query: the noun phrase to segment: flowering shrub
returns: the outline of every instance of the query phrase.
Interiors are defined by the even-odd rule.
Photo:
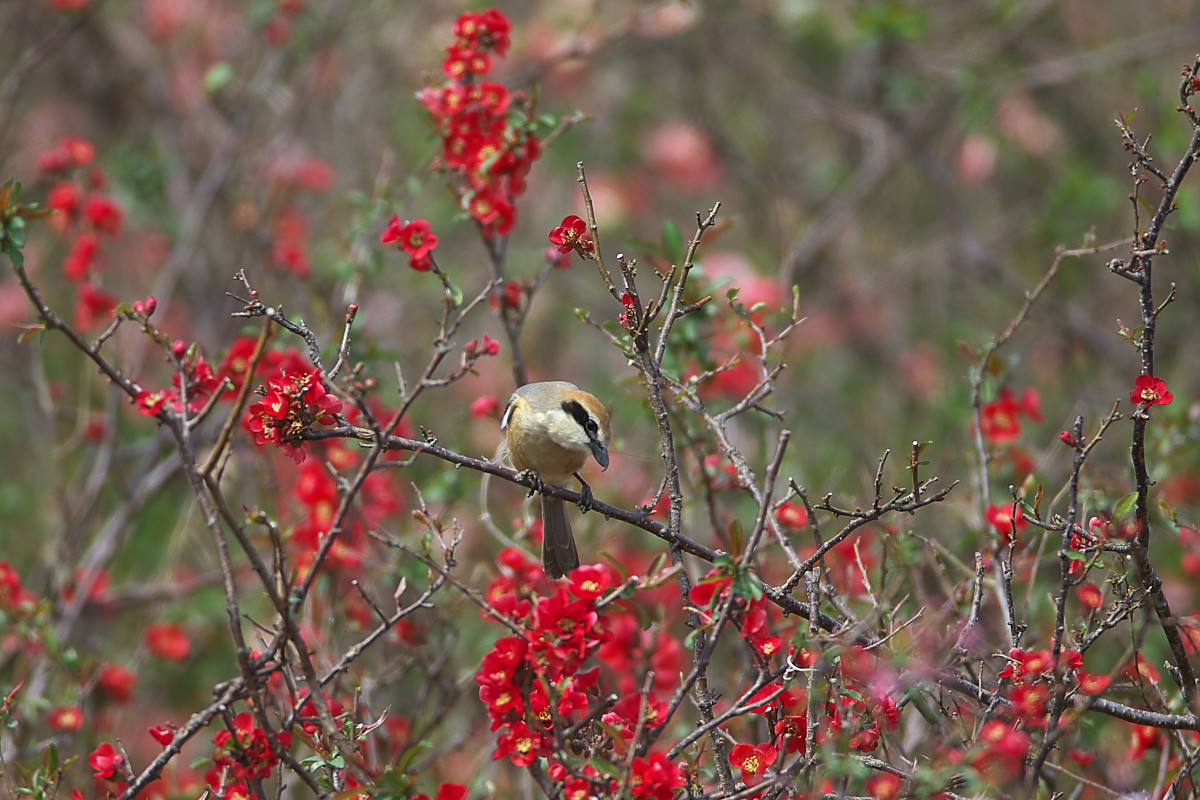
[[[1057,252],[993,337],[976,329],[962,345],[968,392],[957,392],[927,349],[895,354],[907,388],[854,368],[858,390],[834,382],[855,347],[895,348],[867,332],[911,297],[864,305],[849,275],[828,309],[805,295],[820,277],[814,253],[869,246],[867,232],[824,240],[850,200],[828,203],[790,258],[791,297],[721,243],[757,214],[704,199],[688,234],[667,222],[657,241],[623,231],[616,210],[642,225],[662,192],[705,191],[739,168],[735,144],[690,122],[663,122],[644,145],[645,173],[629,184],[558,151],[584,113],[548,114],[530,76],[569,94],[587,64],[630,37],[665,46],[699,8],[641,9],[605,37],[579,22],[569,48],[545,51],[545,8],[516,21],[497,9],[460,13],[439,36],[440,55],[401,47],[426,75],[404,113],[421,120],[375,151],[376,182],[336,195],[335,186],[370,182],[290,137],[312,124],[306,101],[364,96],[326,10],[295,0],[256,10],[150,0],[137,8],[48,1],[41,10],[58,31],[18,63],[0,98],[16,110],[16,89],[72,32],[110,24],[152,56],[156,100],[181,123],[152,148],[43,133],[35,118],[21,120],[38,146],[12,163],[31,183],[0,188],[0,252],[14,277],[0,310],[21,324],[23,415],[35,421],[10,460],[12,491],[0,492],[0,509],[25,508],[0,564],[0,778],[5,796],[93,798],[437,797],[695,798],[1189,796],[1198,759],[1200,618],[1190,586],[1200,569],[1189,374],[1159,337],[1185,324],[1171,304],[1197,287],[1153,275],[1173,263],[1163,236],[1170,223],[1189,234],[1190,170],[1200,143],[1200,61],[1187,65],[1179,86],[1179,117],[1192,140],[1174,165],[1124,118],[1117,128],[1134,176],[1133,236]],[[506,397],[520,384],[570,378],[612,406],[611,470],[560,487],[513,469],[500,444]],[[1140,320],[1113,326],[1132,360],[1086,384],[1049,380],[1098,344],[1020,340],[1057,289],[1062,264],[1116,251],[1097,276],[1134,295]],[[534,556],[545,529],[531,494],[564,501],[579,534],[580,566],[552,581]],[[883,58],[900,58],[926,34],[925,11],[870,7],[847,16]],[[879,108],[829,107],[865,131],[914,145],[928,109],[900,121],[914,87],[874,86]],[[1055,132],[1017,98],[999,102],[998,127],[1032,159]],[[949,162],[959,182],[987,184],[997,145],[972,132]],[[550,438],[598,432],[595,418],[566,392],[561,406],[536,411]],[[944,403],[943,431],[928,442],[918,404]],[[870,440],[878,422],[908,443],[901,458]],[[886,383],[880,408],[857,405],[862,385]],[[855,482],[827,466],[853,456]],[[873,161],[847,190],[868,193]]]

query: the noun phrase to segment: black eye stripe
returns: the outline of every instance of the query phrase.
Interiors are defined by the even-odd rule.
[[[578,401],[572,400],[567,400],[562,403],[562,407],[563,411],[573,418],[582,427],[586,430],[595,430],[595,423],[585,408]]]

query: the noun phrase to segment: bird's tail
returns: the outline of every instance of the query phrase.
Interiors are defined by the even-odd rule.
[[[565,502],[560,499],[543,495],[542,500],[543,539],[542,552],[543,567],[548,578],[555,579],[562,577],[578,567],[580,563],[568,516]]]

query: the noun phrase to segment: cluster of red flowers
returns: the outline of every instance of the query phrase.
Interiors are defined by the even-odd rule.
[[[217,732],[212,740],[215,750],[213,758],[214,767],[206,774],[206,781],[213,792],[220,797],[252,796],[246,781],[268,777],[279,760],[278,753],[269,740],[267,732],[256,725],[253,715],[249,712],[243,712],[234,719],[232,730],[227,729]],[[292,736],[289,731],[275,731],[274,736],[279,748],[286,749],[291,746]]]
[[[25,614],[32,611],[38,600],[37,596],[25,588],[20,575],[8,560],[0,560],[0,611],[6,614],[15,612],[19,614]]]
[[[843,653],[838,665],[838,692],[827,700],[813,730],[818,744],[831,739],[843,747],[865,753],[872,752],[878,747],[882,729],[894,730],[899,721],[900,708],[893,695],[898,685],[897,677],[872,654],[859,648],[849,648]],[[738,744],[731,752],[730,763],[741,771],[743,781],[751,787],[761,782],[783,753],[806,753],[809,724],[807,694],[778,682],[772,682],[760,688],[744,702],[751,714],[765,716],[769,730],[776,734],[770,741]],[[811,666],[815,661],[815,655],[805,647],[797,647],[769,631],[769,607],[764,598],[753,600],[734,598],[734,621],[740,625],[741,636],[765,662],[784,653],[789,662],[801,667]],[[733,586],[732,577],[715,570],[693,588],[690,599],[695,606],[716,612],[721,605],[729,601]]]
[[[254,436],[255,444],[273,444],[279,447],[298,464],[305,460],[303,435],[317,425],[334,425],[337,421],[336,416],[342,409],[342,402],[326,390],[320,370],[314,369],[282,374],[269,380],[263,394],[263,399],[248,408],[245,420],[246,427]]]
[[[596,603],[615,583],[615,574],[607,567],[587,564],[573,572],[569,586],[560,586],[549,596],[532,595],[527,588],[542,580],[541,567],[518,550],[510,549],[500,555],[503,571],[486,593],[494,606],[522,631],[499,639],[485,657],[475,678],[498,738],[494,758],[508,757],[516,766],[526,766],[541,758],[548,758],[551,778],[562,783],[565,796],[609,795],[617,789],[616,782],[590,765],[572,766],[556,748],[554,734],[580,721],[599,692],[599,667],[584,670],[593,657],[613,668],[611,674],[622,676],[624,696],[601,720],[605,728],[595,728],[591,746],[601,750],[614,746],[625,748],[641,723],[652,728],[665,722],[666,703],[654,695],[643,697],[636,685],[637,668],[656,651],[639,646],[640,626],[633,615],[610,607],[601,612]],[[680,766],[659,753],[633,759],[629,794],[636,798],[671,798],[685,778]],[[660,662],[666,675],[678,674],[679,664]]]
[[[98,272],[102,265],[101,246],[104,237],[114,237],[119,234],[125,213],[112,197],[103,193],[108,181],[102,167],[93,166],[95,147],[86,140],[74,137],[65,137],[57,148],[39,155],[39,166],[47,175],[58,180],[47,195],[47,207],[59,212],[50,218],[50,224],[71,243],[63,267],[65,276],[78,285],[74,325],[81,330],[95,328],[108,319],[118,300],[100,287]]]
[[[1032,387],[1025,390],[1020,399],[1015,398],[1010,387],[1005,386],[1001,389],[997,398],[983,406],[981,410],[980,429],[985,439],[992,444],[1008,444],[1017,441],[1021,432],[1020,417],[1024,416],[1033,421],[1041,421],[1043,417],[1040,406],[1040,398],[1038,392]]]
[[[478,80],[492,70],[492,56],[502,56],[508,51],[511,26],[504,14],[494,9],[460,16],[454,25],[455,41],[449,48],[442,69],[450,81],[421,91],[417,97],[431,115],[442,142],[441,167],[458,177],[457,192],[462,209],[477,222],[486,236],[507,235],[516,221],[515,199],[526,189],[525,176],[541,152],[541,141],[533,131],[534,121],[524,95],[512,93],[504,84]]]
[[[361,456],[358,452],[340,441],[332,441],[324,444],[319,452],[322,457],[303,461],[291,497],[298,500],[303,517],[294,527],[288,541],[295,560],[295,567],[303,577],[310,570],[331,529],[338,506],[338,484],[325,464],[331,464],[343,475],[352,473]],[[376,471],[367,476],[358,497],[356,512],[345,520],[336,541],[330,549],[325,562],[326,567],[356,574],[363,566],[367,541],[366,531],[403,509],[403,502],[388,474],[383,471]]]
[[[176,413],[182,413],[184,405],[183,399],[186,392],[188,414],[195,414],[201,411],[209,401],[223,386],[223,380],[219,375],[197,350],[182,340],[177,340],[170,345],[171,357],[176,361],[177,367],[172,379],[172,387],[154,391],[143,389],[135,396],[134,402],[141,414],[154,417],[166,407]],[[139,305],[148,310],[143,316],[148,316],[153,310],[153,297],[144,304],[140,301],[135,304],[135,313]]]
[[[340,441],[322,444],[322,459],[306,461],[302,433],[319,424],[333,424],[342,403],[326,391],[319,373],[297,349],[265,351],[258,368],[266,384],[261,401],[251,405],[243,422],[258,444],[275,444],[302,466],[288,500],[298,500],[303,516],[296,524],[289,539],[297,568],[306,573],[329,532],[337,504],[337,485],[324,464],[331,463],[344,472],[351,471],[359,456]],[[338,540],[327,556],[329,566],[357,571],[362,565],[366,528],[403,508],[390,477],[379,471],[367,477],[355,515],[349,518]],[[189,405],[195,407],[223,388],[222,401],[233,400],[249,377],[250,361],[258,341],[252,335],[237,338],[215,371],[199,357],[187,356],[185,362],[189,367]],[[161,658],[186,658],[186,639],[177,632],[156,628],[153,639],[147,633],[147,642]],[[141,412],[151,414],[170,401],[178,411],[179,396],[177,388],[157,392],[142,392],[137,399]],[[185,345],[180,341],[173,347],[183,353]],[[351,409],[348,415],[352,421],[358,409]]]
[[[250,366],[250,362],[257,344],[257,339],[252,336],[240,336],[231,346],[218,368],[218,378],[227,382],[227,391],[222,399],[233,399],[241,389],[246,379]],[[263,355],[258,369],[265,374],[268,380],[285,374],[304,372],[311,369],[310,362],[294,347],[282,351],[276,350],[267,350]]]
[[[473,364],[479,357],[486,356],[496,356],[499,352],[499,342],[486,333],[482,333],[482,339],[473,339],[467,342],[464,346],[463,353],[469,364]]]
[[[1011,679],[1013,685],[1009,693],[1014,713],[1018,721],[1026,728],[1040,728],[1046,725],[1047,705],[1051,696],[1050,684],[1055,667],[1053,653],[1049,650],[1039,650],[1027,651],[1021,648],[1012,648],[1008,655],[1009,661],[999,674],[999,679]],[[1109,676],[1091,673],[1084,669],[1082,652],[1075,649],[1064,649],[1061,656],[1061,666],[1069,679],[1073,679],[1078,690],[1085,694],[1096,695],[1107,689],[1110,682]]]

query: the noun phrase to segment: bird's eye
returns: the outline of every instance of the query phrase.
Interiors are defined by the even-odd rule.
[[[594,433],[598,432],[598,425],[594,419],[589,418],[585,424],[585,430],[590,433]]]

